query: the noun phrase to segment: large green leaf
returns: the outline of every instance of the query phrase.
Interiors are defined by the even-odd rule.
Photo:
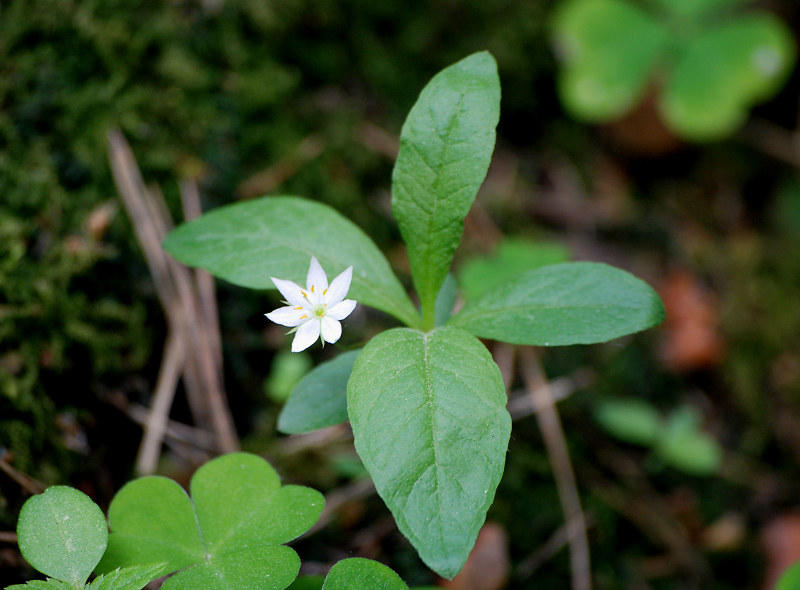
[[[269,197],[221,207],[179,227],[167,237],[164,246],[176,258],[187,265],[201,267],[215,275],[238,285],[258,289],[275,288],[270,277],[286,279],[305,285],[311,256],[317,258],[330,279],[349,266],[353,265],[353,277],[348,297],[393,315],[408,325],[414,325],[419,321],[417,312],[386,260],[373,241],[348,219],[326,205],[297,197]]]
[[[48,576],[68,583],[74,587],[81,588],[107,548],[108,532],[105,517],[99,507],[86,494],[67,486],[52,486],[42,493],[27,500],[21,509],[17,529],[19,547],[24,557],[34,568]]]
[[[679,60],[662,96],[661,107],[665,117],[671,127],[685,137],[698,141],[706,141],[721,138],[736,130],[745,120],[749,109],[753,104],[771,96],[781,85],[795,58],[795,49],[791,33],[781,21],[769,15],[757,14],[735,19],[713,28],[697,38],[686,47]]]
[[[562,4],[554,19],[554,39],[557,56],[563,63],[558,82],[559,92],[566,107],[577,117],[590,121],[605,121],[621,116],[640,100],[651,78],[652,70],[666,49],[670,39],[666,28],[636,5],[626,0],[568,0]]]
[[[408,587],[393,570],[378,562],[363,558],[349,558],[338,562],[330,569],[321,590],[353,590],[357,589],[372,590],[408,590]]]
[[[343,353],[332,360],[321,364],[308,373],[294,388],[278,419],[278,430],[285,433],[304,433],[347,421],[347,384],[356,358],[361,349]]]
[[[445,326],[427,333],[406,329],[391,329],[372,339],[357,358],[348,386],[348,408],[357,450],[374,481],[378,492],[392,512],[401,531],[412,543],[425,563],[442,576],[452,578],[462,567],[475,541],[502,474],[511,425],[500,371],[484,346],[466,331]]]
[[[552,346],[603,342],[652,327],[663,320],[664,310],[658,295],[644,282],[622,270],[600,263],[578,262],[547,266],[521,274],[515,279],[500,285],[468,304],[450,320],[450,324],[461,327],[478,336],[518,344]]]
[[[434,301],[449,269],[452,257],[463,231],[463,222],[486,175],[495,143],[495,130],[499,117],[500,85],[495,61],[489,53],[483,52],[472,55],[441,71],[426,85],[408,116],[402,129],[400,149],[392,177],[392,208],[407,246],[414,282],[428,326],[432,328]]]
[[[138,479],[124,486],[112,501],[109,511],[109,521],[112,531],[107,552],[97,570],[108,571],[120,566],[160,561],[167,562],[169,572],[179,571],[164,583],[163,590],[283,590],[296,578],[300,563],[296,552],[283,545],[308,529],[318,518],[324,502],[322,495],[312,489],[298,486],[281,486],[278,476],[268,463],[254,454],[233,453],[211,461],[197,471],[191,481],[191,500],[176,483],[165,478],[152,476]]]

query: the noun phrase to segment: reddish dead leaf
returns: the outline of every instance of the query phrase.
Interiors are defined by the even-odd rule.
[[[785,513],[777,517],[765,526],[760,534],[767,561],[767,566],[763,588],[767,590],[772,590],[780,575],[785,569],[800,559],[800,513]]]
[[[685,269],[670,273],[660,291],[667,312],[665,324],[666,338],[662,345],[662,357],[665,363],[675,371],[684,372],[715,366],[720,362],[723,351],[723,342],[718,330],[719,319],[716,303],[711,293],[701,285],[696,277]]]
[[[508,553],[508,537],[504,529],[498,524],[486,522],[477,537],[476,543],[462,571],[451,581],[443,580],[439,585],[443,588],[454,590],[499,590],[504,588],[509,576],[510,566],[510,561]]]

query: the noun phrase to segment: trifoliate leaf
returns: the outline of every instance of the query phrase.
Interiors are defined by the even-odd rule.
[[[167,572],[179,572],[165,581],[162,590],[282,590],[296,578],[300,563],[296,552],[283,545],[307,530],[319,517],[324,501],[317,491],[299,486],[282,486],[274,469],[260,457],[244,453],[233,453],[211,461],[197,471],[191,480],[191,499],[173,480],[152,476],[138,479],[124,486],[112,501],[109,511],[110,534],[108,550],[97,570],[108,572],[117,567],[159,561],[167,562]]]

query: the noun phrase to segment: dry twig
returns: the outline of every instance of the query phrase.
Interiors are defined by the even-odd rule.
[[[222,386],[221,350],[211,278],[200,278],[169,257],[160,245],[173,225],[163,198],[157,190],[146,188],[131,150],[120,131],[113,131],[108,136],[111,167],[114,178],[151,272],[155,287],[169,324],[169,334],[151,410],[148,415],[143,440],[137,460],[137,472],[152,473],[156,466],[179,376],[183,377],[192,414],[198,427],[213,431],[218,452],[230,452],[238,449],[238,441]],[[195,185],[185,182],[182,188],[184,205],[190,216],[199,214],[199,198]]]
[[[585,517],[581,507],[580,500],[561,422],[538,358],[531,347],[519,347],[520,367],[523,379],[532,398],[540,428],[552,467],[560,499],[564,513],[569,543],[572,568],[572,590],[591,590],[591,569]]]

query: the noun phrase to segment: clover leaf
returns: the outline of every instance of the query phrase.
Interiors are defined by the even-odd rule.
[[[20,550],[27,561],[39,571],[51,577],[44,581],[37,579],[24,584],[8,586],[8,590],[139,590],[165,570],[163,564],[139,565],[114,571],[105,576],[99,576],[90,584],[86,584],[87,579],[102,557],[108,543],[108,531],[105,517],[99,507],[86,494],[67,486],[52,486],[39,495],[32,497],[24,504],[19,517],[17,531]]]
[[[65,486],[52,486],[43,493],[29,499],[21,510],[17,529],[20,549],[24,557],[34,568],[48,576],[66,582],[76,588],[81,588],[101,558],[106,547],[108,533],[105,518],[101,510],[88,496],[73,488]]]
[[[324,502],[320,492],[301,486],[281,486],[278,475],[264,459],[247,453],[233,453],[210,461],[196,472],[190,483],[191,498],[172,480],[154,475],[131,481],[118,492],[109,509],[110,536],[107,551],[98,567],[99,571],[109,571],[116,567],[159,561],[167,562],[167,573],[178,572],[163,583],[162,590],[186,590],[200,588],[207,590],[283,590],[294,580],[299,570],[300,562],[296,552],[283,545],[309,529],[320,515]]]
[[[660,92],[658,105],[662,118],[676,134],[693,141],[710,141],[729,135],[742,124],[751,106],[770,97],[779,89],[795,60],[795,49],[790,30],[777,18],[764,12],[735,10],[742,0],[659,0],[650,8],[625,0],[567,0],[557,12],[554,21],[554,38],[557,54],[563,65],[559,79],[559,91],[564,104],[576,117],[593,122],[606,122],[622,116],[639,102],[652,83]]]

